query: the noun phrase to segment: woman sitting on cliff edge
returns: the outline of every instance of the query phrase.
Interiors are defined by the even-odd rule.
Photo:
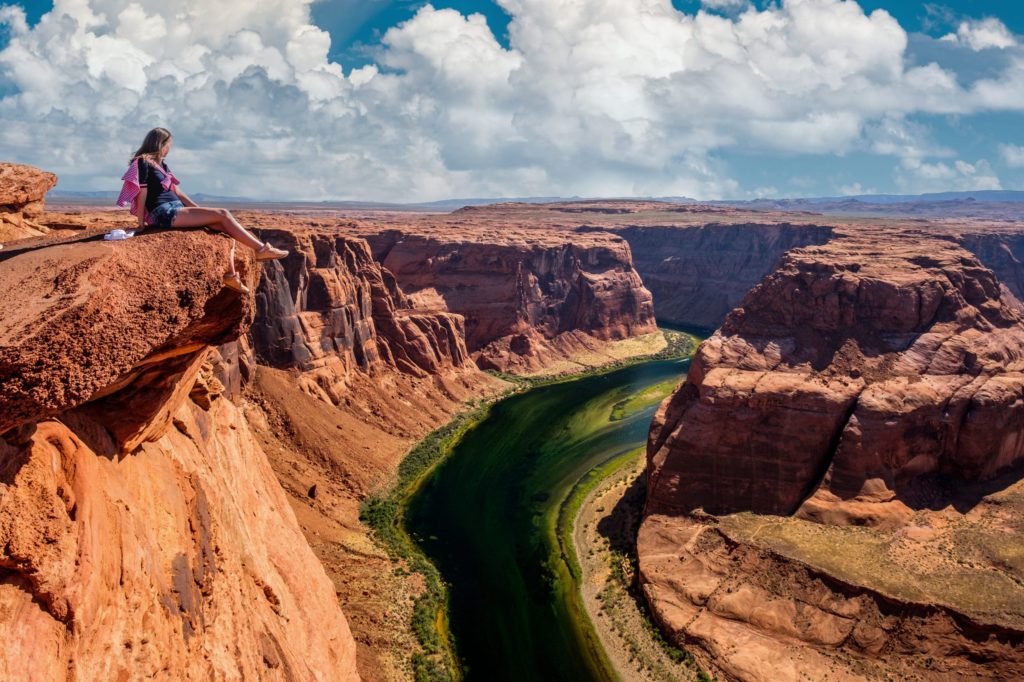
[[[122,178],[124,185],[117,203],[123,207],[131,206],[130,212],[138,218],[138,230],[153,225],[166,229],[207,226],[225,233],[238,242],[254,250],[258,261],[279,259],[288,255],[287,251],[274,248],[268,243],[260,241],[240,225],[227,209],[199,207],[178,187],[179,183],[164,161],[172,146],[172,134],[164,128],[158,127],[148,132],[142,144],[132,157],[128,170]],[[241,280],[234,267],[233,249],[230,270],[222,279],[225,285],[241,293],[248,293],[248,289]]]

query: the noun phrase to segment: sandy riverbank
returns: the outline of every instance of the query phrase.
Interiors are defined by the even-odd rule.
[[[702,679],[699,671],[686,655],[676,649],[674,657],[647,620],[631,589],[626,589],[633,581],[633,561],[628,557],[635,556],[635,540],[643,499],[644,458],[642,453],[627,461],[586,497],[576,518],[573,536],[576,552],[583,572],[582,593],[584,604],[607,654],[624,682],[690,682]]]

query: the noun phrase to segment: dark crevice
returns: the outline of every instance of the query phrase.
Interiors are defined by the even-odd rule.
[[[852,418],[858,406],[860,397],[864,389],[862,389],[852,401],[837,426],[830,439],[829,446],[826,452],[826,456],[822,458],[815,476],[811,480],[801,496],[798,504],[788,513],[791,515],[801,508],[806,501],[819,489],[834,461],[842,441],[842,437],[848,424]]]

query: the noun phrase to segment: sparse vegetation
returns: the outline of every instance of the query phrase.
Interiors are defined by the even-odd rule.
[[[591,608],[596,608],[596,618],[618,643],[620,666],[625,660],[645,680],[675,680],[679,681],[712,680],[691,655],[667,639],[655,624],[638,582],[638,563],[634,551],[617,544],[613,549],[611,536],[597,534],[598,519],[609,519],[602,511],[612,499],[621,512],[622,504],[632,509],[642,504],[642,495],[622,494],[636,481],[643,449],[632,452],[618,467],[607,470],[598,482],[593,495],[587,494],[580,511],[585,511],[574,523],[585,523],[584,540],[591,548],[587,580],[601,576],[601,586],[592,596]],[[631,530],[624,526],[618,531],[635,538],[635,528]]]
[[[360,507],[360,520],[370,528],[374,538],[388,553],[392,560],[402,564],[396,569],[422,575],[426,589],[413,602],[412,630],[423,651],[413,653],[411,662],[416,681],[457,680],[461,677],[453,647],[447,632],[436,625],[444,619],[447,606],[447,592],[439,573],[404,530],[402,520],[405,502],[435,466],[443,460],[465,432],[487,415],[491,403],[479,402],[471,409],[458,415],[443,426],[433,431],[415,445],[399,465],[397,483],[389,492],[371,494]]]
[[[574,381],[591,376],[608,373],[641,363],[656,361],[682,359],[692,356],[703,337],[699,337],[689,333],[667,329],[661,329],[668,344],[665,348],[653,354],[634,356],[582,371],[562,375],[526,377],[492,370],[487,370],[490,374],[515,385],[519,391],[570,381]]]

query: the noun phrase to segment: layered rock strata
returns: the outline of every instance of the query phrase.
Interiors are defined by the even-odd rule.
[[[940,548],[892,549],[885,537],[931,538],[988,494],[1012,484],[1012,473],[1024,454],[1024,339],[1019,303],[979,260],[950,239],[868,229],[845,234],[826,245],[792,250],[699,349],[686,380],[660,407],[652,423],[648,446],[648,497],[638,545],[641,581],[656,617],[675,638],[707,654],[711,666],[736,679],[796,679],[801,671],[835,669],[837,652],[844,651],[928,677],[933,673],[989,676],[1024,666],[1024,632],[1013,609],[975,604],[952,588],[925,590],[933,601],[914,602],[913,568],[900,567],[890,580],[855,570],[856,558],[827,570],[829,530],[820,539],[805,523],[874,528],[864,546],[885,547],[876,560],[891,553],[924,567]],[[725,531],[738,511],[763,515],[798,515],[775,543],[757,540],[757,515],[746,524],[756,528],[744,538]],[[986,550],[970,547],[979,572],[957,575],[957,580],[988,581]],[[975,518],[1004,525],[990,506],[976,506]],[[968,540],[951,534],[948,547],[971,546]],[[850,677],[872,677],[866,672],[846,671]],[[947,515],[928,516],[951,505]]]
[[[57,179],[55,175],[27,165],[7,163],[0,163],[0,242],[4,242],[39,235],[47,231],[46,227],[38,221],[43,214],[46,193],[56,185]]]
[[[928,503],[924,478],[933,473],[971,480],[987,479],[1024,456],[1024,426],[1014,426],[1024,384],[1024,330],[1014,297],[1002,292],[995,276],[970,254],[947,240],[915,240],[912,235],[888,238],[848,237],[825,246],[791,251],[772,275],[756,287],[696,355],[686,383],[660,409],[651,427],[649,505],[651,511],[680,511],[701,507],[710,512],[750,511],[788,515],[804,504],[803,514],[824,513],[823,503],[844,508],[861,523],[883,524],[882,509],[898,512]],[[856,511],[865,502],[878,503],[862,516]]]
[[[230,245],[226,239],[194,232],[145,235],[126,242],[81,241],[49,246],[36,244],[1,255],[0,300],[4,323],[0,329],[0,497],[0,625],[5,643],[0,662],[4,679],[131,679],[158,675],[178,679],[356,679],[355,645],[328,578],[303,537],[286,498],[242,411],[229,397],[245,362],[236,341],[251,320],[252,303],[220,285]],[[251,260],[244,276],[255,285]]]
[[[833,236],[833,227],[817,225],[771,224],[730,224],[712,223],[692,225],[640,225],[610,226],[610,230],[626,239],[630,246],[635,267],[645,286],[652,292],[657,318],[666,322],[716,329],[730,311],[737,306],[749,290],[772,272],[784,253],[794,248],[827,243]]]
[[[820,554],[831,546],[816,547],[819,556],[805,560],[793,556],[785,545],[759,539],[772,522],[761,517],[743,520],[751,529],[742,534],[704,518],[654,515],[645,518],[638,535],[639,580],[655,621],[670,640],[694,654],[704,669],[714,672],[716,679],[773,682],[804,680],[1010,680],[1024,676],[1024,632],[1018,618],[1014,623],[943,604],[941,599],[916,599],[890,590],[884,575],[869,581],[858,579],[855,569],[846,573],[823,568]],[[911,576],[923,550],[916,548],[907,565],[889,567]],[[864,564],[880,560],[866,547],[869,553],[859,558]],[[842,554],[842,560],[854,565],[857,559]],[[850,542],[850,537],[837,537],[835,543]],[[984,589],[975,577],[966,581]]]
[[[575,239],[555,235],[537,236],[480,232],[443,236],[441,232],[420,233],[410,230],[391,229],[365,235],[376,257],[397,279],[416,306],[441,307],[465,316],[466,345],[481,368],[516,372],[536,369],[586,347],[586,337],[605,341],[622,339],[655,331],[652,299],[632,265],[628,243],[610,234],[582,235]]]
[[[367,680],[388,680],[405,677],[409,653],[420,650],[410,625],[412,599],[423,589],[419,577],[396,569],[384,550],[373,542],[359,519],[359,505],[371,494],[392,487],[401,460],[415,440],[449,420],[469,400],[493,394],[507,385],[479,370],[466,349],[462,316],[445,310],[414,309],[391,273],[372,258],[368,245],[360,238],[297,225],[289,229],[261,229],[260,236],[291,252],[287,259],[263,267],[256,295],[256,319],[252,329],[254,351],[261,365],[249,390],[247,416],[289,497],[309,542],[331,578],[356,639],[360,675]]]
[[[373,259],[368,245],[363,239],[313,231],[263,230],[263,236],[291,251],[288,257],[263,269],[257,298],[258,316],[252,331],[256,353],[268,365],[283,368],[294,367],[302,371],[304,377],[314,378],[324,396],[336,405],[344,399],[347,380],[356,372],[372,375],[391,369],[419,378],[454,374],[471,366],[462,316],[442,310],[414,310],[392,274]]]

